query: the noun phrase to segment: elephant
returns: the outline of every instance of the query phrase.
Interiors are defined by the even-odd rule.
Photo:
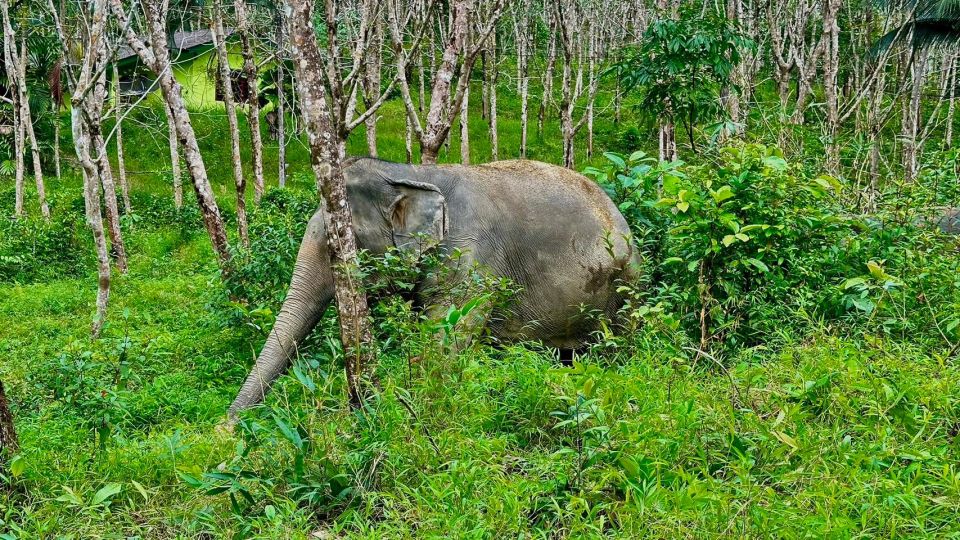
[[[504,341],[536,340],[555,348],[576,348],[585,344],[596,327],[597,318],[583,316],[586,309],[613,317],[623,303],[616,284],[635,278],[640,260],[627,223],[617,207],[598,184],[569,169],[529,160],[500,161],[476,166],[448,165],[406,165],[369,158],[352,158],[344,162],[344,175],[357,246],[378,255],[393,247],[419,257],[427,249],[459,253],[458,268],[473,264],[494,276],[508,278],[519,289],[509,308],[499,319],[487,321],[487,329],[494,338]],[[310,219],[297,256],[289,290],[269,336],[229,411],[232,419],[240,411],[260,402],[272,383],[286,370],[291,357],[320,319],[334,294],[333,278],[328,255],[322,206]]]
[[[960,208],[949,208],[935,221],[942,233],[953,235],[960,235]]]

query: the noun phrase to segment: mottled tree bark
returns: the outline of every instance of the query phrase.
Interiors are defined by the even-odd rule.
[[[86,220],[93,234],[98,263],[98,291],[96,303],[96,314],[92,326],[92,335],[97,338],[106,319],[110,290],[111,270],[100,206],[100,188],[102,184],[103,162],[93,155],[99,150],[97,141],[103,139],[100,135],[104,94],[96,87],[105,87],[104,77],[98,76],[98,72],[105,72],[106,56],[106,24],[107,0],[94,0],[90,22],[78,75],[75,80],[71,104],[71,121],[75,150],[83,171]],[[66,47],[68,42],[58,21],[57,28],[62,45]]]
[[[546,64],[542,81],[542,95],[538,115],[538,121],[537,125],[538,133],[542,135],[546,116],[547,108],[553,97],[553,82],[556,59],[556,53],[557,45],[555,24],[552,16],[553,10],[547,9],[545,15],[548,19],[549,35],[549,40]]]
[[[827,136],[826,149],[828,170],[835,174],[839,171],[839,151],[836,139],[838,135],[839,119],[838,90],[837,86],[839,66],[839,35],[838,14],[840,6],[840,0],[824,0],[823,7],[823,39],[826,44],[824,67],[824,91],[827,107]]]
[[[13,416],[10,409],[3,382],[0,379],[0,465],[4,465],[4,462],[19,451],[19,442],[15,428]]]
[[[221,0],[215,0],[212,7],[213,23],[211,31],[217,59],[217,82],[221,89],[227,122],[230,135],[232,169],[235,185],[237,201],[236,205],[238,232],[244,246],[249,247],[248,223],[246,211],[246,179],[243,171],[240,147],[240,137],[235,103],[233,93],[228,55],[226,45],[223,21],[223,6]],[[238,0],[237,5],[241,4],[244,0]]]
[[[88,105],[89,111],[85,114],[90,114],[97,127],[88,127],[87,134],[90,138],[89,149],[97,167],[97,174],[92,178],[99,181],[103,196],[108,231],[113,255],[118,268],[123,274],[127,273],[127,257],[120,224],[119,206],[105,138],[102,131],[103,108],[107,101],[106,78],[106,69],[101,69],[93,84],[93,90],[90,96],[92,103]],[[105,48],[102,54],[106,54]]]
[[[487,92],[489,113],[488,120],[491,149],[491,159],[495,161],[499,160],[499,136],[498,127],[497,90],[499,79],[498,51],[497,46],[496,31],[493,31],[489,39],[488,59],[489,67],[489,75],[486,77],[488,86]]]
[[[902,153],[902,162],[905,180],[909,182],[915,180],[918,167],[918,157],[917,138],[919,130],[921,97],[926,73],[926,69],[929,56],[929,49],[923,49],[910,56],[910,64],[911,84],[908,99],[904,104],[904,111],[901,129],[901,138],[903,142]]]
[[[181,168],[179,146],[174,118],[169,106],[165,104],[164,109],[167,120],[168,136],[168,143],[171,165],[171,170],[174,204],[176,211],[182,210],[183,202],[182,175]]]
[[[470,164],[469,124],[469,105],[470,91],[468,86],[461,104],[460,117],[460,144],[461,164],[466,165]]]
[[[131,203],[123,150],[122,128],[123,114],[122,102],[120,94],[119,73],[117,64],[114,60],[112,67],[112,77],[115,106],[114,110],[116,123],[115,132],[115,139],[117,159],[117,169],[123,205],[125,214],[131,214]]]
[[[529,26],[529,0],[524,0],[518,8],[514,16],[513,28],[517,51],[517,75],[518,93],[521,101],[520,120],[521,128],[519,153],[521,158],[526,158],[529,108],[529,64],[532,51],[530,45],[532,32]]]
[[[366,59],[364,72],[364,105],[368,108],[374,104],[381,92],[381,68],[382,30],[378,24],[374,30],[373,44],[372,48],[375,52]],[[365,123],[365,133],[368,150],[370,157],[378,158],[377,143],[377,124],[378,116],[374,114],[368,117]],[[422,61],[419,66],[421,78],[423,75]]]
[[[260,128],[260,111],[258,81],[259,75],[255,59],[253,46],[251,42],[246,0],[236,0],[234,4],[237,21],[237,32],[240,38],[242,55],[244,60],[243,69],[249,87],[248,100],[248,123],[251,139],[251,152],[254,187],[254,201],[258,205],[265,189],[263,166],[263,146]]]
[[[277,42],[278,52],[277,83],[278,91],[277,97],[278,127],[278,186],[284,189],[286,181],[286,115],[285,104],[286,100],[285,89],[285,69],[284,62],[287,57],[286,52],[285,23],[283,11],[280,8],[278,18]]]
[[[10,18],[8,0],[0,0],[0,14],[2,18],[4,41],[4,60],[7,79],[15,94],[16,120],[15,131],[16,135],[15,148],[18,193],[15,216],[23,216],[23,193],[25,162],[25,140],[29,140],[31,148],[32,162],[41,213],[44,218],[49,220],[50,214],[46,198],[38,144],[33,125],[26,79],[26,61],[27,51],[24,35],[20,35],[20,51],[17,50],[16,37]]]
[[[477,45],[471,48],[466,46],[466,37],[470,22],[470,0],[454,0],[451,5],[451,21],[446,43],[440,62],[433,74],[430,104],[425,123],[421,124],[411,93],[405,70],[409,58],[403,44],[404,37],[397,21],[396,7],[388,2],[388,23],[392,38],[397,69],[397,79],[413,135],[420,144],[422,164],[435,164],[441,148],[446,141],[457,113],[460,109],[469,83],[469,76],[484,43],[490,35],[503,12],[503,0],[496,0],[490,9],[488,22],[477,33]],[[454,92],[452,81],[458,71],[459,75]]]
[[[344,147],[334,130],[328,105],[326,101],[321,68],[324,64],[312,25],[313,2],[309,0],[285,0],[285,8],[288,12],[289,34],[293,57],[299,59],[295,63],[296,77],[311,153],[311,161],[322,198],[330,261],[333,271],[336,303],[338,307],[341,339],[345,353],[344,361],[351,404],[358,406],[363,403],[365,373],[373,369],[376,358],[368,317],[369,313],[366,299],[354,270],[357,263],[357,249],[341,163]]]
[[[230,259],[226,230],[211,188],[196,136],[182,96],[182,90],[178,81],[174,78],[169,57],[166,32],[167,6],[164,0],[141,0],[148,38],[149,45],[128,25],[125,29],[126,39],[129,45],[142,61],[157,77],[163,95],[172,117],[178,140],[181,146],[197,199],[212,246],[223,271],[227,271]],[[122,22],[127,20],[120,0],[110,0],[113,11]]]

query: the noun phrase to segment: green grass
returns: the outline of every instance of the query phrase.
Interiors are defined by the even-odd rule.
[[[548,352],[532,344],[496,348],[480,344],[454,356],[445,354],[401,304],[380,304],[376,321],[383,352],[379,371],[382,390],[363,414],[348,410],[333,345],[337,332],[329,319],[314,335],[297,375],[284,376],[263,407],[232,433],[217,428],[263,339],[263,331],[241,323],[225,306],[208,242],[196,220],[169,218],[168,182],[160,173],[168,156],[162,118],[152,111],[139,116],[145,126],[160,126],[153,135],[132,125],[124,131],[138,219],[124,223],[132,265],[129,275],[114,277],[108,326],[99,341],[89,340],[95,281],[92,259],[80,260],[78,276],[50,272],[0,284],[0,373],[12,402],[22,447],[11,489],[0,489],[0,532],[12,538],[306,538],[316,530],[320,538],[655,537],[944,537],[960,535],[960,471],[957,467],[960,421],[960,369],[945,351],[881,333],[857,335],[798,317],[785,321],[781,347],[745,350],[721,364],[673,352],[668,335],[647,328],[584,352],[575,368],[562,368]],[[210,111],[193,115],[217,198],[227,210],[233,206],[229,151],[221,117]],[[379,126],[381,157],[403,160],[403,122],[398,102],[385,106]],[[77,178],[51,185],[57,216],[80,212]],[[555,121],[540,139],[531,131],[531,158],[557,162],[561,154]],[[311,192],[306,149],[293,141],[289,151],[293,190]],[[504,112],[501,118],[501,157],[515,156],[519,141],[517,115]],[[477,114],[471,126],[474,162],[490,158],[485,126]],[[598,122],[598,149],[615,145],[617,129],[607,120]],[[276,151],[266,147],[268,184],[276,184]],[[362,131],[350,138],[350,153],[365,153]],[[501,97],[502,111],[518,111],[515,96]],[[458,161],[457,137],[443,161]]]

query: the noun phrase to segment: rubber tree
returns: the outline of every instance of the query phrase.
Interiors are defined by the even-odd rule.
[[[135,3],[141,7],[145,26],[146,40],[129,23],[121,0],[111,0],[111,8],[123,28],[127,43],[140,59],[156,76],[180,144],[208,235],[223,272],[228,270],[230,258],[226,229],[213,193],[195,132],[183,98],[181,85],[174,77],[169,54],[167,34],[167,12],[169,6],[167,0],[139,0]]]
[[[344,351],[344,361],[350,404],[360,406],[363,400],[366,375],[373,367],[376,360],[366,298],[355,270],[357,265],[357,247],[342,165],[345,147],[334,126],[328,96],[336,94],[324,85],[324,63],[312,22],[314,4],[311,0],[284,0],[291,50],[301,111],[309,142],[311,161],[321,199],[320,220],[312,219],[298,256],[289,292],[265,345],[230,410],[232,418],[239,411],[262,400],[267,389],[296,353],[296,343],[300,342],[319,320],[331,298],[335,298],[339,315],[340,335]],[[327,0],[327,22],[336,13],[331,11],[333,1]],[[316,275],[314,268],[322,268],[321,275]]]

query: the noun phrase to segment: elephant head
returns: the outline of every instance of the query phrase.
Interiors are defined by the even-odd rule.
[[[412,250],[419,256],[425,249],[442,241],[447,233],[447,205],[444,196],[435,185],[414,180],[389,178],[358,167],[347,168],[347,189],[358,247],[379,254],[392,246],[405,250]],[[229,410],[230,417],[234,418],[237,413],[262,401],[271,384],[284,372],[300,345],[321,318],[334,294],[334,288],[326,237],[326,211],[321,207],[310,220],[299,250],[289,290],[274,325],[260,354]]]

